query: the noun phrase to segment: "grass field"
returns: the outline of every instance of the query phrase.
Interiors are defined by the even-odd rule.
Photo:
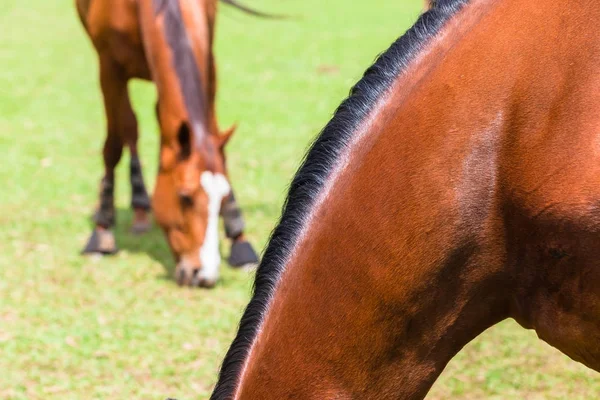
[[[104,130],[95,56],[78,23],[70,0],[0,0],[0,150],[2,157],[0,200],[0,399],[163,399],[170,395],[182,400],[208,398],[219,366],[250,293],[252,275],[225,269],[223,278],[213,291],[180,289],[171,279],[173,262],[158,228],[141,238],[128,235],[130,214],[126,168],[120,167],[117,194],[119,224],[116,233],[122,253],[109,259],[83,258],[78,253],[89,233],[102,168],[100,155]],[[410,25],[418,14],[421,0],[303,0],[246,0],[263,9],[302,15],[297,21],[275,22],[249,18],[223,6],[219,19],[217,52],[220,69],[219,111],[222,126],[238,121],[242,125],[228,150],[232,179],[247,218],[250,238],[261,249],[279,214],[287,185],[308,144],[370,62]],[[486,332],[454,359],[428,397],[432,399],[599,399],[600,381],[598,375],[573,362],[509,321]],[[154,90],[149,84],[135,82],[132,89],[142,131],[141,146],[147,181],[152,187],[157,158],[157,127],[153,118]]]

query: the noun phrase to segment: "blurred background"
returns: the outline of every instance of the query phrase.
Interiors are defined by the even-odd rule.
[[[252,274],[223,268],[223,277],[214,291],[181,289],[172,280],[174,264],[162,234],[156,227],[143,238],[127,233],[132,215],[129,209],[128,154],[121,160],[117,190],[118,225],[115,232],[122,252],[112,258],[85,258],[78,255],[92,227],[91,219],[102,171],[101,152],[105,129],[95,52],[79,23],[72,0],[0,0],[0,8],[0,192],[0,399],[104,399],[116,396],[136,399],[207,398],[216,380],[216,374],[250,294]],[[422,0],[244,0],[247,4],[262,10],[302,16],[296,20],[274,21],[253,18],[221,5],[217,24],[218,110],[222,128],[239,121],[239,129],[227,151],[232,181],[246,216],[250,239],[262,250],[279,215],[289,181],[311,141],[370,63],[416,20],[421,10]],[[453,360],[427,399],[598,399],[600,384],[599,376],[570,360],[509,320],[486,332]],[[152,188],[157,166],[158,130],[154,117],[155,90],[150,83],[135,82],[130,86],[140,125],[140,148],[147,184]]]

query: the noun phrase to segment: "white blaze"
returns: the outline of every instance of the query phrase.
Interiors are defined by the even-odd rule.
[[[219,276],[219,269],[221,258],[219,249],[218,226],[218,220],[222,199],[230,193],[230,186],[224,175],[218,173],[214,174],[208,170],[202,173],[200,182],[208,197],[208,217],[205,236],[203,244],[200,250],[200,259],[202,268],[200,272],[200,277],[207,280],[216,281]]]

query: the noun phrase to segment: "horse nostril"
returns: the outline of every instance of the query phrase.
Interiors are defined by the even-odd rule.
[[[185,194],[180,194],[179,197],[180,203],[182,207],[187,208],[192,207],[194,203],[193,197],[191,195]]]
[[[180,286],[184,285],[184,284],[186,280],[186,273],[185,269],[181,268],[177,271],[177,275],[176,278],[177,282]]]

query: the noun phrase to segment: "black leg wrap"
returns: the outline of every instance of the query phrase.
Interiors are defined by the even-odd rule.
[[[241,235],[244,231],[245,227],[245,223],[242,216],[241,211],[234,196],[232,191],[225,201],[223,205],[221,210],[221,214],[223,218],[226,236],[231,239],[235,239]]]
[[[130,165],[130,180],[132,192],[131,197],[131,206],[132,208],[148,210],[151,208],[151,204],[144,182],[141,165],[138,157],[132,155]]]
[[[100,205],[94,217],[96,224],[107,228],[113,226],[115,222],[114,195],[114,182],[104,177],[101,182],[100,195]]]
[[[257,264],[259,260],[257,255],[252,246],[249,242],[245,241],[234,241],[232,245],[231,252],[228,262],[232,267],[242,267]]]
[[[258,257],[251,244],[241,237],[245,228],[245,223],[242,216],[240,208],[235,199],[233,192],[231,192],[222,205],[221,212],[224,222],[226,235],[232,242],[231,252],[227,262],[233,267],[243,267],[258,264]]]

